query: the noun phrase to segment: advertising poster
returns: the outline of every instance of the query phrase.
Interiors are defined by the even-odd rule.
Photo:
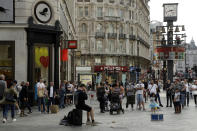
[[[88,82],[91,82],[92,84],[92,75],[90,74],[81,74],[79,75],[80,77],[81,84],[82,83],[86,85],[87,85]]]

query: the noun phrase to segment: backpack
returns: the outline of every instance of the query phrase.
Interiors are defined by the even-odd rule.
[[[71,110],[68,114],[66,118],[69,124],[74,125],[80,125],[78,126],[82,125],[82,110],[76,109],[72,109],[74,110]]]

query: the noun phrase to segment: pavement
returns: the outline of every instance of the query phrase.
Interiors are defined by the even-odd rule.
[[[60,119],[62,119],[64,115],[74,108],[74,106],[69,106],[62,110],[61,110],[56,114],[41,114],[34,108],[33,113],[26,117],[22,117],[17,116],[17,122],[12,122],[9,116],[8,122],[4,124],[0,121],[0,131],[12,131],[10,130],[17,131],[40,131],[38,130],[45,131],[94,131],[197,131],[197,123],[196,125],[197,117],[197,107],[195,107],[194,100],[190,98],[190,106],[183,109],[181,114],[175,114],[173,108],[169,107],[165,107],[166,103],[165,92],[161,92],[161,100],[164,107],[159,110],[158,113],[164,113],[164,121],[151,121],[151,112],[149,108],[149,102],[146,103],[146,111],[142,111],[136,110],[136,104],[134,112],[129,108],[125,110],[125,114],[111,115],[107,112],[103,114],[100,113],[98,103],[95,97],[95,100],[89,100],[85,103],[90,104],[94,107],[95,115],[95,120],[100,123],[96,126],[91,126],[83,124],[82,126],[67,126],[59,125]],[[87,122],[86,121],[86,113],[87,112],[83,111],[83,123]],[[0,119],[3,117],[1,112]],[[122,106],[125,108],[125,104]],[[10,117],[10,111],[9,114]],[[125,103],[125,99],[124,102]]]

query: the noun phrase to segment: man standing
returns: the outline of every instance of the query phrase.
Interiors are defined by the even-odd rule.
[[[38,99],[38,110],[44,113],[45,113],[45,99],[44,101],[45,97],[45,93],[46,87],[45,89],[45,84],[44,84],[42,79],[39,80],[41,81],[37,83],[37,87]]]
[[[56,94],[54,86],[54,82],[50,82],[50,86],[47,87],[48,97],[47,111],[48,114],[49,112],[49,107],[54,104],[54,99]]]
[[[143,82],[142,84],[140,80],[139,82],[136,86],[136,90],[137,102],[137,106],[139,106],[139,110],[141,110],[141,104],[143,106],[143,110],[145,110],[143,96],[144,85]]]
[[[87,111],[87,120],[86,124],[89,125],[91,124],[94,125],[96,124],[94,120],[94,113],[92,107],[89,106],[85,104],[85,100],[89,99],[88,98],[87,95],[86,91],[87,93],[87,91],[84,84],[81,84],[78,89],[76,93],[78,94],[78,96],[77,103],[75,103],[76,107],[76,109],[83,110]],[[90,122],[90,115],[91,117],[92,122]]]
[[[7,87],[7,84],[5,80],[5,76],[3,75],[4,74],[0,75],[0,100],[4,99],[3,98],[4,92]]]
[[[171,88],[171,84],[170,80],[167,80],[166,89],[166,93],[167,103],[166,107],[168,107],[169,106],[169,102],[170,100],[170,107],[172,107],[172,95]]]

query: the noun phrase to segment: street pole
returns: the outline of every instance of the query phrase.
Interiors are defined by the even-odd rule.
[[[167,37],[168,41],[167,46],[169,46],[173,45],[173,21],[167,21],[168,30],[167,33]],[[174,68],[173,60],[168,60],[167,62],[168,74],[168,78],[172,83],[173,81],[173,66]]]

